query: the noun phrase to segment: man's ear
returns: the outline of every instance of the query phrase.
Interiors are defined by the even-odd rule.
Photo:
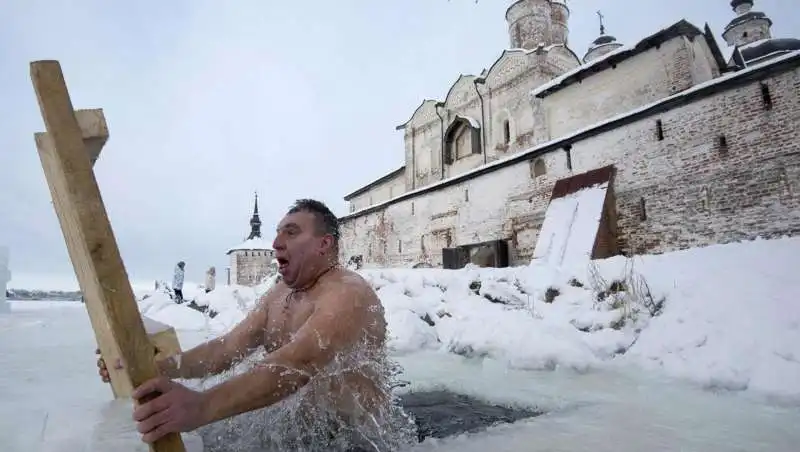
[[[322,251],[327,251],[333,248],[334,242],[333,237],[329,234],[325,234],[322,238],[321,243],[321,247]]]

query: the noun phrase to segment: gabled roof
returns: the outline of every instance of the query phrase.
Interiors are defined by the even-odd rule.
[[[460,74],[459,76],[453,83],[448,90],[446,94],[444,102],[447,103],[453,91],[456,87],[458,85],[462,82],[462,80],[468,79],[474,82],[477,78],[476,76],[469,74]]]
[[[399,168],[375,180],[347,195],[344,198],[345,201],[349,201],[356,196],[366,192],[366,191],[403,174],[404,174],[406,166],[404,165]]]
[[[409,122],[411,122],[418,112],[424,108],[428,104],[432,103],[436,106],[442,103],[438,101],[433,99],[424,99],[421,103],[414,111],[411,116],[407,121],[400,125],[396,126],[396,130],[402,130],[406,127]]]

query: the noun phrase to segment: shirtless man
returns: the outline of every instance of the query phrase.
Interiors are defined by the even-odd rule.
[[[259,302],[246,318],[224,336],[204,343],[181,354],[157,362],[163,376],[145,382],[134,391],[133,398],[138,400],[151,393],[161,393],[157,397],[136,407],[133,416],[144,442],[153,442],[170,432],[187,432],[219,420],[275,404],[293,394],[309,382],[309,398],[323,398],[353,422],[361,422],[389,402],[379,377],[361,369],[344,373],[340,378],[315,378],[319,372],[350,351],[357,348],[384,350],[386,326],[382,305],[369,284],[357,274],[338,266],[339,227],[336,217],[322,202],[305,199],[296,202],[279,224],[273,245],[282,278]],[[194,391],[170,379],[193,379],[221,373],[260,347],[264,347],[267,357],[251,370],[233,377],[205,391]],[[100,376],[107,382],[109,377],[102,357],[98,362]]]

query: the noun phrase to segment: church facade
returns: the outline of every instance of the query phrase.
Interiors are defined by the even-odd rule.
[[[251,286],[257,285],[270,275],[275,273],[276,269],[274,262],[274,253],[269,242],[261,237],[261,223],[258,210],[258,198],[255,194],[254,208],[250,223],[251,229],[249,234],[243,243],[229,249],[226,254],[230,257],[230,266],[228,270],[228,284]]]
[[[708,26],[701,28],[683,20],[627,46],[602,31],[580,58],[567,46],[569,9],[562,0],[517,0],[506,11],[511,47],[479,75],[460,75],[442,100],[425,100],[398,129],[404,132],[405,165],[346,196],[351,211],[341,218],[343,260],[370,266],[463,266],[467,261],[496,266],[524,264],[531,259],[548,204],[559,184],[602,177],[609,185],[610,200],[603,224],[604,250],[601,255],[655,253],[730,241],[800,233],[800,199],[797,194],[800,177],[800,99],[800,39],[772,39],[770,17],[754,10],[753,0],[732,0],[733,17],[721,35],[726,45],[722,49]],[[455,249],[490,249],[489,256],[470,251],[461,263],[445,262]]]

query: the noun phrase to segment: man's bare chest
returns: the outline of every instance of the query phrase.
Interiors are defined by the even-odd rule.
[[[271,303],[268,309],[267,322],[267,326],[265,332],[265,342],[268,352],[277,349],[291,341],[293,336],[306,322],[313,312],[315,306],[305,297],[289,297],[283,296]]]

